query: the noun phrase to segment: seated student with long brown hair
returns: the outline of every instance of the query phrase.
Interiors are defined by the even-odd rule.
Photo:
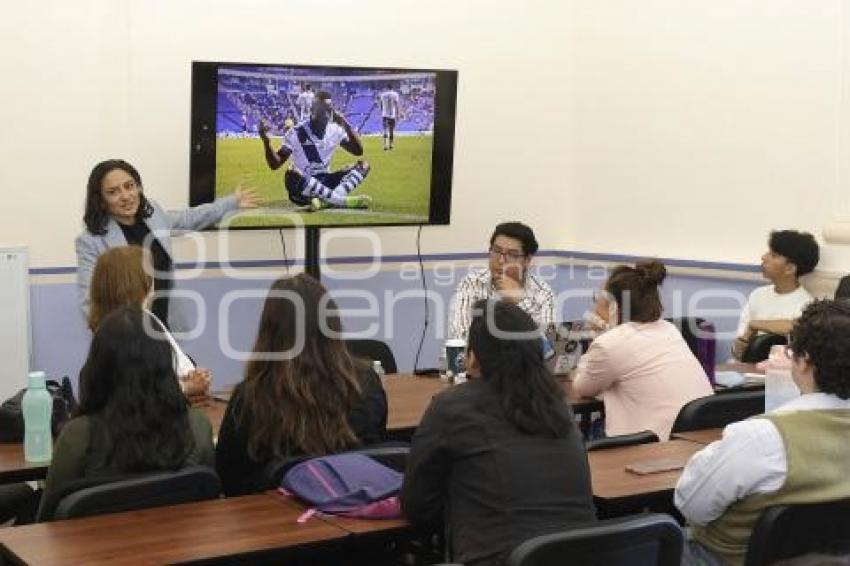
[[[595,338],[587,352],[581,357],[573,383],[576,392],[585,396],[602,395],[605,407],[606,435],[613,436],[652,430],[663,440],[668,440],[673,423],[681,408],[691,400],[714,394],[704,370],[687,345],[680,331],[672,324],[662,319],[662,306],[658,288],[666,276],[666,268],[659,261],[641,261],[634,267],[619,265],[612,270],[596,303],[595,314],[608,329]]]
[[[263,471],[269,462],[282,457],[303,455],[319,456],[382,441],[385,435],[387,412],[386,396],[379,378],[367,365],[360,366],[350,355],[345,342],[339,338],[341,324],[334,302],[320,283],[306,273],[279,279],[273,284],[265,302],[252,355],[246,366],[243,381],[236,386],[224,415],[216,449],[216,466],[226,495],[235,495],[268,489]]]
[[[70,483],[83,478],[120,476],[127,474],[175,470],[192,465],[212,465],[214,458],[211,424],[203,413],[189,406],[178,385],[174,370],[171,346],[161,331],[163,327],[154,317],[137,306],[118,307],[101,322],[94,335],[87,359],[80,375],[80,400],[77,416],[66,423],[56,443],[39,512],[43,518],[46,506],[56,503],[56,494]]]
[[[120,307],[129,305],[142,306],[162,327],[163,334],[173,348],[175,371],[180,381],[180,386],[186,395],[193,398],[204,397],[208,392],[211,376],[210,370],[196,367],[194,363],[184,352],[171,334],[153,313],[149,309],[154,288],[153,269],[150,252],[140,246],[122,246],[108,249],[99,256],[92,275],[89,289],[90,295],[88,325],[91,331],[95,332],[103,318]]]
[[[466,361],[469,380],[434,397],[413,438],[401,496],[403,510],[412,524],[437,528],[447,521],[454,562],[477,566],[501,565],[508,551],[528,538],[593,522],[595,518],[586,451],[563,392],[544,363],[539,330],[533,319],[516,304],[491,300],[479,301],[473,306]]]

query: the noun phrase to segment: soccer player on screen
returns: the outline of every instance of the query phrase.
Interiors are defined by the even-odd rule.
[[[392,150],[394,142],[394,133],[396,122],[400,114],[400,98],[399,93],[392,89],[392,85],[387,83],[384,89],[379,95],[379,100],[381,108],[383,128],[384,145],[383,150]]]
[[[296,99],[296,106],[299,116],[298,121],[300,122],[309,120],[310,118],[313,102],[315,97],[310,84],[304,83],[302,86],[302,91]]]
[[[266,161],[270,169],[277,170],[292,156],[292,163],[284,176],[284,184],[290,200],[296,205],[306,207],[310,212],[328,208],[369,208],[372,198],[367,195],[350,195],[367,177],[370,167],[363,158],[339,171],[330,172],[330,163],[335,150],[340,146],[353,155],[358,157],[363,155],[363,147],[360,139],[343,115],[334,111],[330,94],[322,90],[316,94],[309,120],[298,124],[284,133],[281,147],[275,152],[271,146],[267,124],[261,122],[258,131],[264,147]]]

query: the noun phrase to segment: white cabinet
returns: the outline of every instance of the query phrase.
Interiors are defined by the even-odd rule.
[[[20,389],[26,386],[27,376],[31,366],[31,332],[30,325],[29,262],[27,248],[23,246],[0,246],[0,402],[8,398]]]

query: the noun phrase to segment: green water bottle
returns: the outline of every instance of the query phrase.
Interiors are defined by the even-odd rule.
[[[53,400],[46,388],[44,371],[36,371],[29,374],[27,390],[23,396],[22,405],[25,429],[24,440],[24,453],[26,462],[46,462],[51,460],[52,454],[52,440],[51,425]]]

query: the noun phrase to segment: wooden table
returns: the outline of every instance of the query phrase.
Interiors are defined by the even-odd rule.
[[[452,387],[448,382],[436,377],[426,377],[409,374],[388,374],[382,381],[388,399],[388,412],[387,429],[391,432],[416,428],[433,397],[439,393]],[[601,410],[603,403],[595,398],[581,397],[574,392],[572,382],[558,380],[564,389],[569,402],[576,413],[586,412],[590,410]],[[210,405],[202,408],[212,423],[215,435],[217,435],[226,402],[214,399]],[[227,394],[213,394],[225,399]]]
[[[671,441],[592,451],[588,454],[594,498],[609,501],[656,495],[674,489],[682,470],[675,470],[644,475],[639,475],[626,471],[626,465],[657,459],[677,459],[684,465],[691,456],[703,448],[702,444],[684,440],[671,440]]]
[[[305,509],[300,504],[263,493],[240,497],[212,500],[181,505],[10,528],[0,529],[0,552],[15,563],[44,564],[159,564],[201,560],[244,559],[277,557],[277,553],[293,552],[345,539],[351,533],[326,521],[315,519],[300,524],[295,521]]]
[[[756,363],[749,363],[733,361],[719,364],[718,363],[715,369],[717,371],[736,371],[742,374],[751,373],[757,373],[764,374],[764,371],[758,370]]]
[[[411,531],[413,527],[406,518],[392,519],[361,519],[344,517],[325,514],[316,514],[312,520],[322,520],[353,535],[358,535],[377,534],[386,535],[396,533],[400,531]],[[291,498],[271,490],[268,494],[272,497],[285,501],[290,504],[298,504],[297,502],[293,502]],[[302,511],[307,509],[302,507]]]
[[[411,374],[389,374],[382,381],[387,397],[388,409],[387,430],[397,430],[412,429],[417,427],[426,409],[435,395],[451,387],[448,382],[436,377],[424,377]]]
[[[748,377],[744,374],[757,374],[764,377],[765,372],[758,369],[755,364],[739,362],[727,362],[729,363],[718,364],[715,371],[733,371],[741,374],[745,376],[745,381],[739,385],[732,387],[727,387],[720,385],[715,385],[714,388],[715,393],[719,393],[750,390],[757,390],[765,388],[764,378]]]
[[[9,483],[42,479],[46,476],[49,463],[32,464],[25,461],[22,443],[0,443],[0,483]]]
[[[407,437],[418,425],[426,409],[435,395],[451,387],[447,382],[435,377],[424,377],[411,374],[390,374],[382,380],[388,401],[388,416],[387,429],[392,432],[407,432]],[[22,443],[11,444],[0,444],[0,483],[28,480],[45,479],[48,465],[28,465],[23,459]],[[581,397],[574,392],[571,380],[559,381],[575,414],[587,414],[593,411],[602,411],[603,403],[598,399]],[[227,402],[214,398],[204,406],[197,407],[210,419],[215,439],[218,437]],[[582,421],[585,426],[589,422],[589,418]],[[229,396],[221,394],[222,399]]]
[[[721,439],[723,430],[723,428],[715,428],[711,429],[674,433],[672,435],[673,438],[697,443],[702,445],[706,445]]]

